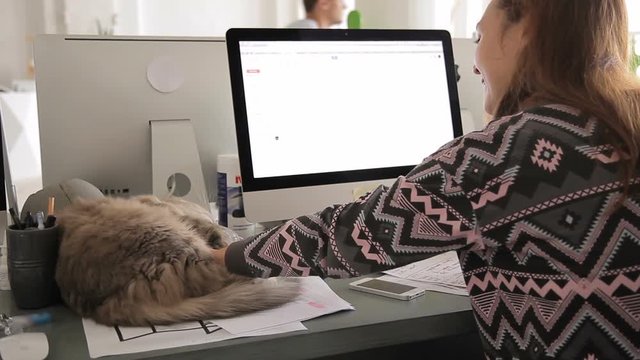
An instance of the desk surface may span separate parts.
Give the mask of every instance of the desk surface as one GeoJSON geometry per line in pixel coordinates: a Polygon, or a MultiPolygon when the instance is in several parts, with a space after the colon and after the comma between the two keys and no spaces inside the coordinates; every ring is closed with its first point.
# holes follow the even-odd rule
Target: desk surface
{"type": "MultiPolygon", "coordinates": [[[[348,290],[348,283],[355,279],[326,279],[329,286],[341,297],[355,307],[356,311],[346,311],[303,322],[309,330],[268,336],[233,339],[219,342],[110,357],[107,359],[197,359],[213,356],[218,359],[306,359],[339,355],[374,348],[424,342],[477,333],[468,297],[431,292],[412,301],[404,301],[348,290]]],[[[42,331],[47,333],[50,345],[49,359],[88,359],[89,357],[81,319],[61,305],[48,308],[55,320],[50,324],[37,327],[31,331],[42,331]]],[[[13,315],[26,312],[16,309],[10,291],[0,291],[0,311],[13,315]]]]}

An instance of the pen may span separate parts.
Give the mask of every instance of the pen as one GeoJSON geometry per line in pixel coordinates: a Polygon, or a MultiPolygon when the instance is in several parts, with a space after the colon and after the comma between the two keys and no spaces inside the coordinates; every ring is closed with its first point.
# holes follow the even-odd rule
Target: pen
{"type": "Polygon", "coordinates": [[[44,218],[44,214],[42,211],[38,211],[36,214],[36,218],[37,226],[38,229],[44,229],[45,227],[44,218]]]}
{"type": "Polygon", "coordinates": [[[20,221],[18,217],[14,208],[10,208],[9,211],[13,222],[16,228],[16,229],[21,230],[23,229],[22,223],[20,221]]]}
{"type": "Polygon", "coordinates": [[[17,202],[17,195],[16,186],[14,185],[12,185],[12,189],[11,187],[13,199],[14,205],[14,209],[16,213],[19,213],[19,210],[17,202]]]}
{"type": "Polygon", "coordinates": [[[53,215],[48,215],[44,224],[46,228],[48,228],[54,226],[56,221],[56,217],[53,215]]]}
{"type": "Polygon", "coordinates": [[[47,217],[44,224],[46,228],[47,228],[51,227],[55,225],[56,218],[54,214],[55,212],[55,197],[51,195],[48,199],[47,217]]]}
{"type": "Polygon", "coordinates": [[[35,226],[34,220],[33,218],[30,212],[31,211],[27,211],[24,220],[24,224],[23,229],[26,228],[36,227],[35,226]]]}

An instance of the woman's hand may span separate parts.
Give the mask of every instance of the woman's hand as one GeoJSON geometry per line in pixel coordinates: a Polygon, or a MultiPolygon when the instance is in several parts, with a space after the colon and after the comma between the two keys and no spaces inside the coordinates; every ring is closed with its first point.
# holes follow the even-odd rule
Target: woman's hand
{"type": "Polygon", "coordinates": [[[216,262],[224,266],[225,266],[225,256],[227,248],[228,247],[222,247],[224,248],[216,249],[211,249],[214,259],[216,262]]]}

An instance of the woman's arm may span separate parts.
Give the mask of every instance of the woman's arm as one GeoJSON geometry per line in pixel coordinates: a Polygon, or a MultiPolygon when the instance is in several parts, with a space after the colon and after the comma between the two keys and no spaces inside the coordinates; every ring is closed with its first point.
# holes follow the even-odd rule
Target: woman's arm
{"type": "Polygon", "coordinates": [[[383,270],[403,265],[447,251],[460,249],[477,238],[475,213],[471,203],[458,181],[454,166],[445,164],[450,157],[462,156],[465,149],[464,140],[458,139],[443,147],[404,177],[399,177],[391,188],[380,187],[351,203],[329,207],[315,214],[292,219],[280,226],[244,240],[230,244],[228,248],[215,254],[233,272],[253,277],[318,275],[324,277],[350,277],[383,270]]]}
{"type": "Polygon", "coordinates": [[[215,249],[211,249],[215,261],[220,264],[224,266],[225,266],[225,256],[227,248],[228,247],[223,247],[225,248],[215,249]]]}

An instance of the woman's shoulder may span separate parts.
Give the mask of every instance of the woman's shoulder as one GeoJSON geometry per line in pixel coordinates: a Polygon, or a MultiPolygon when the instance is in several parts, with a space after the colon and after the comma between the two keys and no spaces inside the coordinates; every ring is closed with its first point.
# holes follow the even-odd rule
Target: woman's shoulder
{"type": "Polygon", "coordinates": [[[504,160],[512,157],[515,162],[520,157],[529,156],[539,150],[547,147],[555,149],[579,149],[591,147],[601,144],[605,141],[602,122],[597,119],[574,107],[561,104],[545,104],[524,109],[518,113],[494,119],[487,124],[485,128],[479,131],[466,134],[459,142],[456,147],[447,150],[446,155],[455,152],[461,157],[478,156],[477,154],[493,154],[492,157],[504,160]]]}
{"type": "Polygon", "coordinates": [[[561,121],[571,121],[571,122],[588,120],[588,116],[580,109],[569,105],[559,104],[545,104],[526,108],[521,112],[526,116],[537,118],[544,118],[555,119],[561,121]]]}
{"type": "Polygon", "coordinates": [[[577,108],[568,105],[558,104],[546,104],[527,108],[517,113],[493,119],[483,129],[468,133],[461,137],[455,139],[442,147],[428,158],[445,162],[456,163],[451,159],[459,158],[463,159],[482,156],[478,154],[493,154],[492,157],[504,159],[517,154],[521,154],[528,149],[535,149],[537,145],[551,143],[566,147],[574,147],[591,146],[601,142],[603,130],[601,122],[577,108]]]}
{"type": "Polygon", "coordinates": [[[569,105],[559,104],[545,104],[528,107],[517,113],[494,119],[487,126],[488,130],[513,132],[515,130],[539,133],[563,133],[567,132],[584,137],[589,137],[594,135],[599,132],[600,126],[599,121],[582,110],[569,105]]]}
{"type": "Polygon", "coordinates": [[[501,120],[511,121],[523,118],[543,118],[556,119],[561,121],[565,121],[567,120],[572,121],[586,117],[584,111],[572,106],[561,104],[544,104],[540,105],[530,106],[516,113],[497,118],[492,121],[501,120]]]}

